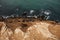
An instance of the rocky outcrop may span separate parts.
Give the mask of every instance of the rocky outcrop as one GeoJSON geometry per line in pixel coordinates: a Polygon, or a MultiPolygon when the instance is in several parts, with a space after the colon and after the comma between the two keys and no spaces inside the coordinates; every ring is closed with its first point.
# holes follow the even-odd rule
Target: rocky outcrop
{"type": "Polygon", "coordinates": [[[37,19],[32,19],[32,20],[29,19],[20,18],[20,19],[17,18],[17,19],[6,19],[4,22],[0,22],[0,40],[60,40],[60,24],[52,21],[49,21],[47,20],[47,21],[41,21],[37,19]],[[23,21],[24,20],[24,21],[23,21]],[[32,20],[33,20],[33,21],[32,20]]]}

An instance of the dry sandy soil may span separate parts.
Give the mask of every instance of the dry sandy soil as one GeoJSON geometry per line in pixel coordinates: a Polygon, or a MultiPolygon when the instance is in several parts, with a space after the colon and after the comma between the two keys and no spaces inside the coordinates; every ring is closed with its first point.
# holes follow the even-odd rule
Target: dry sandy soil
{"type": "Polygon", "coordinates": [[[25,18],[9,18],[1,22],[0,23],[0,40],[60,40],[60,23],[57,23],[53,21],[47,21],[49,20],[45,21],[42,21],[38,19],[29,18],[31,19],[25,18]]]}

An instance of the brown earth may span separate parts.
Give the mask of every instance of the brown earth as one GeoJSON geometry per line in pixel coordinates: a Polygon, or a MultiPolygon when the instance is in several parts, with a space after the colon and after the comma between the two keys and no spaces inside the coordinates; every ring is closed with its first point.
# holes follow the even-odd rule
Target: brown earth
{"type": "Polygon", "coordinates": [[[60,23],[56,23],[55,21],[41,20],[37,18],[38,19],[32,18],[9,18],[7,19],[3,20],[5,21],[0,22],[0,40],[60,40],[60,23]]]}

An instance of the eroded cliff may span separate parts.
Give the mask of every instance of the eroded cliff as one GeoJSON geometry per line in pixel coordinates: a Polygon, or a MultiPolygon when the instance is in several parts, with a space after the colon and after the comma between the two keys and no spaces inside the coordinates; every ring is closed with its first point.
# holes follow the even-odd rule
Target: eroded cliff
{"type": "Polygon", "coordinates": [[[37,18],[38,19],[34,18],[7,18],[9,19],[5,19],[5,20],[0,22],[0,40],[60,40],[60,23],[57,23],[53,21],[43,20],[41,20],[37,18]]]}

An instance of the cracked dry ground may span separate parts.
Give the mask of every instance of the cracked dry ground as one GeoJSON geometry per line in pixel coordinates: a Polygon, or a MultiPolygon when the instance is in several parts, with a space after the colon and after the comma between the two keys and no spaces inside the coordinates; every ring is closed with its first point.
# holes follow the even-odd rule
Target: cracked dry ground
{"type": "MultiPolygon", "coordinates": [[[[27,22],[29,21],[25,22],[22,20],[24,19],[7,19],[6,21],[2,22],[0,22],[0,40],[60,40],[60,24],[58,23],[56,23],[52,21],[39,21],[38,19],[34,19],[36,20],[32,22],[33,21],[27,22]],[[22,21],[23,21],[23,22],[22,23],[22,21]]],[[[23,20],[27,20],[29,19],[25,19],[23,20]]],[[[33,20],[33,19],[32,18],[32,20],[33,20]]]]}

